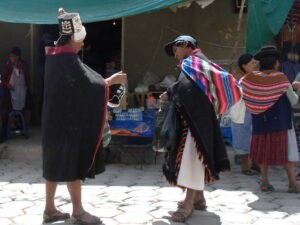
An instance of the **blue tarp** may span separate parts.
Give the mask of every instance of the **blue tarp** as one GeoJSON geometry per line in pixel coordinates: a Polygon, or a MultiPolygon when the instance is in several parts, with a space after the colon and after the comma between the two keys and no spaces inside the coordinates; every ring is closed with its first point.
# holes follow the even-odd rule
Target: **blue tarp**
{"type": "Polygon", "coordinates": [[[62,7],[68,12],[78,12],[80,15],[83,22],[92,22],[101,21],[123,17],[147,12],[168,7],[178,3],[188,1],[186,0],[0,0],[0,21],[16,23],[45,24],[57,24],[57,14],[58,8],[62,7]]]}

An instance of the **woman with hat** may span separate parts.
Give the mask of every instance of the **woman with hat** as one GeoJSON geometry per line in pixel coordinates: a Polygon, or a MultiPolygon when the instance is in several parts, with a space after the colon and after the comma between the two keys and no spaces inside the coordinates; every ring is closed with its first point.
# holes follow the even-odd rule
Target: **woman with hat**
{"type": "Polygon", "coordinates": [[[288,192],[296,193],[300,192],[300,187],[296,181],[294,171],[294,162],[299,160],[297,144],[293,123],[293,114],[291,105],[298,103],[298,97],[295,93],[285,74],[279,72],[281,53],[277,50],[275,46],[264,46],[254,55],[255,59],[259,61],[260,65],[260,71],[254,71],[243,78],[241,82],[243,89],[243,98],[247,108],[252,115],[252,134],[250,150],[250,159],[261,167],[262,181],[260,188],[263,192],[270,191],[274,191],[274,187],[270,184],[268,176],[268,166],[284,166],[288,175],[289,183],[288,192]]]}
{"type": "MultiPolygon", "coordinates": [[[[243,174],[249,176],[254,175],[257,173],[250,168],[249,158],[250,141],[251,131],[251,114],[245,109],[245,113],[240,111],[236,113],[244,113],[243,117],[244,121],[243,122],[239,121],[235,121],[232,119],[231,127],[232,133],[232,146],[238,155],[241,156],[241,169],[243,174]]],[[[247,74],[257,70],[257,62],[251,54],[244,54],[239,57],[238,62],[238,67],[236,71],[235,77],[238,81],[247,74]]]]}
{"type": "Polygon", "coordinates": [[[81,224],[102,224],[101,220],[97,217],[90,214],[83,209],[81,198],[81,180],[88,178],[94,178],[96,174],[104,172],[104,158],[102,148],[102,137],[107,114],[106,109],[109,93],[109,86],[115,84],[124,84],[127,76],[125,73],[117,73],[106,79],[99,74],[83,64],[77,54],[83,45],[86,34],[85,28],[82,24],[78,13],[67,13],[61,10],[61,14],[58,18],[59,22],[60,37],[55,43],[55,47],[46,47],[46,54],[43,113],[42,115],[43,137],[42,143],[43,147],[43,175],[46,180],[46,202],[44,214],[44,222],[52,222],[69,218],[70,214],[60,212],[54,204],[54,200],[57,182],[67,182],[67,186],[70,194],[73,210],[72,215],[74,222],[81,224]]]}

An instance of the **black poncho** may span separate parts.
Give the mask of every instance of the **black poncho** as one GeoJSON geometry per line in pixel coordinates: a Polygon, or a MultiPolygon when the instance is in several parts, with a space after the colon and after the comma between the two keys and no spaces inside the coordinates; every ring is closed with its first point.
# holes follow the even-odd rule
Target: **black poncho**
{"type": "Polygon", "coordinates": [[[46,58],[44,88],[44,97],[42,119],[43,141],[43,175],[45,179],[58,182],[63,181],[73,181],[79,179],[83,180],[87,177],[93,178],[95,174],[100,173],[104,171],[104,167],[102,146],[101,142],[106,113],[107,97],[108,88],[103,78],[97,73],[82,63],[76,53],[71,49],[67,47],[46,48],[46,58]]]}

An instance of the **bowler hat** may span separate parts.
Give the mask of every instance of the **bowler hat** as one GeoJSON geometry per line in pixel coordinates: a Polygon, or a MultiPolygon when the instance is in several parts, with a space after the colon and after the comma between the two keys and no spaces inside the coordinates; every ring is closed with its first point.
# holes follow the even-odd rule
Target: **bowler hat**
{"type": "Polygon", "coordinates": [[[281,58],[282,57],[282,53],[279,51],[278,51],[276,47],[272,45],[265,45],[267,46],[263,46],[256,54],[255,52],[254,58],[257,60],[259,60],[268,56],[274,56],[278,58],[281,58]]]}
{"type": "Polygon", "coordinates": [[[20,58],[21,54],[21,49],[19,47],[16,46],[12,47],[12,48],[10,52],[12,54],[16,56],[19,56],[20,58]]]}

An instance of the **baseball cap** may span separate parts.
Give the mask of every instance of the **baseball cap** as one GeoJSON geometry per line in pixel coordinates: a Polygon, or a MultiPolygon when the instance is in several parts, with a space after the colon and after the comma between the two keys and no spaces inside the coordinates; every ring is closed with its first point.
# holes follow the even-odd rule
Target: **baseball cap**
{"type": "Polygon", "coordinates": [[[172,56],[174,56],[173,49],[173,45],[181,41],[185,41],[189,42],[195,46],[196,48],[197,44],[197,40],[192,37],[188,35],[182,35],[178,36],[175,40],[164,45],[164,49],[167,54],[167,55],[172,56]]]}

